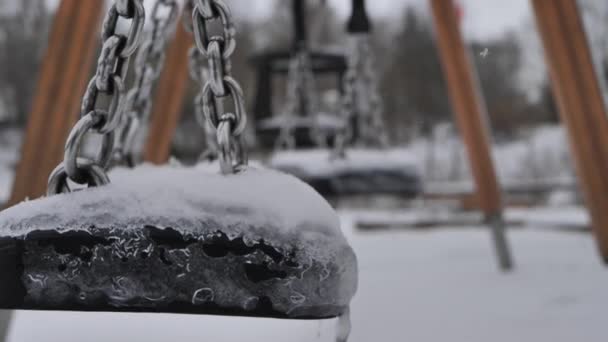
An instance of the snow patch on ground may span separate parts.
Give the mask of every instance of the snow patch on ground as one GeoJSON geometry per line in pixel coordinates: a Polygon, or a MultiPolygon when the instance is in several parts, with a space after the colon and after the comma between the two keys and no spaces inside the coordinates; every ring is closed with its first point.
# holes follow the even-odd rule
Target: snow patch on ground
{"type": "MultiPolygon", "coordinates": [[[[501,183],[506,184],[523,181],[562,179],[574,180],[574,173],[569,155],[568,144],[563,126],[555,125],[544,125],[530,131],[523,137],[514,141],[503,143],[495,143],[492,151],[496,169],[501,183]]],[[[426,181],[441,182],[449,181],[454,182],[472,180],[465,148],[460,139],[452,130],[439,126],[431,138],[421,138],[406,146],[402,149],[402,153],[415,158],[415,164],[422,168],[422,172],[426,181]]]]}
{"type": "Polygon", "coordinates": [[[269,163],[271,167],[284,170],[296,170],[310,177],[316,177],[334,174],[344,171],[360,170],[364,171],[375,170],[412,170],[412,172],[416,170],[416,161],[410,154],[406,153],[400,149],[389,149],[385,150],[377,149],[348,149],[346,152],[346,158],[336,158],[332,157],[332,151],[324,149],[316,149],[312,150],[286,151],[281,151],[274,154],[269,163]]]}

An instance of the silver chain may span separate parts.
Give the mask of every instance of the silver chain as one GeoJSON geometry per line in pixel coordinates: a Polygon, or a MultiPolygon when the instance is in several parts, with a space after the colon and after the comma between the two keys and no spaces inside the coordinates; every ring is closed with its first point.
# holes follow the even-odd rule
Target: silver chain
{"type": "Polygon", "coordinates": [[[72,130],[66,142],[64,160],[50,175],[47,192],[50,195],[71,191],[68,184],[68,179],[78,184],[90,186],[98,186],[110,183],[106,171],[112,159],[115,139],[115,132],[121,120],[119,108],[124,94],[124,80],[127,73],[130,59],[139,46],[145,19],[145,11],[143,5],[143,0],[115,0],[106,15],[101,33],[103,44],[95,75],[90,82],[83,97],[81,109],[81,117],[72,130]],[[81,148],[85,142],[85,137],[92,132],[102,136],[101,147],[95,159],[90,159],[80,155],[81,148]],[[117,33],[119,17],[128,20],[130,24],[127,36],[117,33]],[[98,107],[101,93],[110,98],[108,107],[104,109],[98,107]]]}
{"type": "Polygon", "coordinates": [[[232,15],[229,8],[223,0],[192,0],[192,27],[197,51],[191,51],[191,61],[196,60],[191,67],[194,78],[200,82],[206,80],[196,100],[196,113],[198,121],[208,132],[207,136],[216,136],[217,149],[222,173],[227,174],[235,173],[248,164],[247,155],[242,136],[247,124],[247,115],[245,107],[243,92],[239,84],[231,75],[231,57],[236,47],[236,31],[232,15]],[[221,34],[217,35],[211,34],[209,24],[214,22],[221,24],[221,34]],[[225,99],[231,99],[235,112],[226,111],[224,104],[225,99]],[[200,60],[204,58],[207,62],[206,68],[201,65],[200,60]],[[211,130],[215,130],[215,135],[211,134],[211,130]]]}
{"type": "Polygon", "coordinates": [[[160,76],[164,65],[167,45],[173,35],[179,12],[179,6],[176,0],[156,0],[149,16],[151,20],[151,28],[136,56],[134,66],[135,78],[133,87],[127,94],[121,106],[121,116],[123,120],[119,129],[114,155],[114,163],[134,167],[138,158],[135,148],[135,141],[142,128],[149,120],[152,104],[152,92],[156,82],[160,76]]]}
{"type": "Polygon", "coordinates": [[[320,108],[316,86],[310,54],[307,50],[301,50],[292,59],[289,64],[287,80],[287,85],[286,104],[282,114],[285,120],[281,124],[280,132],[276,142],[276,149],[294,149],[296,144],[295,137],[295,130],[298,119],[303,115],[303,119],[310,120],[310,133],[311,137],[318,145],[323,146],[327,139],[321,133],[315,120],[315,116],[320,113],[320,108]]]}
{"type": "Polygon", "coordinates": [[[372,49],[370,45],[370,38],[368,34],[351,36],[352,39],[348,56],[348,69],[344,79],[345,93],[342,100],[342,116],[344,120],[344,127],[336,138],[335,151],[338,156],[344,157],[346,146],[350,144],[364,147],[375,146],[383,148],[388,147],[388,138],[384,124],[382,99],[378,89],[378,74],[376,68],[372,49]],[[352,130],[355,125],[359,129],[356,133],[352,130]]]}
{"type": "MultiPolygon", "coordinates": [[[[195,99],[195,117],[199,126],[203,128],[205,137],[205,149],[201,154],[199,158],[200,161],[216,161],[219,157],[219,146],[217,140],[216,130],[206,118],[202,102],[200,96],[195,99]]],[[[200,87],[204,87],[206,82],[209,78],[209,72],[206,60],[195,45],[189,50],[189,72],[192,79],[199,84],[200,87]]],[[[185,26],[186,31],[192,30],[192,22],[189,20],[185,26]]]]}

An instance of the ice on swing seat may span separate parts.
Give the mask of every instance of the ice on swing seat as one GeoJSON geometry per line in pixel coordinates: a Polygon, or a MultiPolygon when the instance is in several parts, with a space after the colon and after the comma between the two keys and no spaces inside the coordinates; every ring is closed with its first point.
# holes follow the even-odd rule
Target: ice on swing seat
{"type": "Polygon", "coordinates": [[[321,194],[328,197],[339,196],[366,195],[372,194],[379,195],[396,195],[407,198],[412,198],[420,195],[423,190],[422,179],[416,166],[416,161],[404,151],[396,149],[347,149],[343,159],[331,155],[335,152],[324,149],[312,149],[308,150],[281,151],[274,154],[269,163],[270,167],[294,175],[310,185],[321,194]]]}
{"type": "Polygon", "coordinates": [[[345,313],[357,287],[357,260],[341,231],[337,216],[328,203],[309,187],[295,178],[276,171],[251,167],[239,174],[227,176],[217,173],[217,164],[190,168],[142,166],[134,171],[116,170],[111,174],[113,182],[106,186],[24,202],[0,213],[0,308],[11,309],[152,312],[234,315],[302,319],[335,317],[345,313]]]}

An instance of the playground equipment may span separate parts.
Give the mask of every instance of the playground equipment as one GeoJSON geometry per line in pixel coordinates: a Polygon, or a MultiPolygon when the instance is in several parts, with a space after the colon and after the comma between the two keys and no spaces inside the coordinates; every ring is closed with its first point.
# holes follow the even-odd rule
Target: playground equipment
{"type": "MultiPolygon", "coordinates": [[[[594,233],[604,260],[608,260],[608,217],[607,202],[608,190],[604,176],[608,171],[608,167],[604,161],[608,122],[595,76],[576,0],[531,0],[544,46],[552,83],[564,124],[567,128],[579,178],[593,222],[594,233]]],[[[25,140],[11,202],[15,204],[29,198],[36,198],[42,194],[47,175],[61,155],[61,144],[56,142],[65,139],[67,124],[77,112],[73,92],[85,87],[93,40],[89,39],[94,33],[102,1],[62,0],[53,27],[25,140]],[[57,84],[69,84],[71,87],[57,87],[57,84]]],[[[432,5],[442,60],[461,134],[466,145],[475,181],[476,205],[491,219],[501,212],[502,204],[488,145],[489,133],[485,128],[483,103],[463,44],[453,6],[445,0],[429,0],[432,5]]],[[[169,145],[179,113],[180,99],[183,95],[184,83],[175,81],[187,77],[187,65],[180,62],[186,55],[189,38],[179,26],[167,57],[167,66],[162,75],[155,105],[150,137],[145,160],[163,164],[169,156],[169,145]]],[[[7,258],[3,258],[2,272],[13,265],[10,252],[20,250],[9,238],[8,247],[0,249],[7,258]]],[[[208,292],[201,290],[196,298],[205,298],[208,292]]],[[[4,294],[11,287],[1,287],[4,294]]],[[[44,278],[33,278],[40,281],[44,283],[44,278]]]]}
{"type": "Polygon", "coordinates": [[[315,77],[319,75],[329,75],[335,78],[339,87],[347,66],[343,55],[312,48],[308,40],[307,30],[306,1],[302,0],[292,0],[292,14],[294,26],[294,41],[290,51],[267,51],[253,57],[252,61],[257,70],[257,90],[254,113],[257,122],[256,131],[260,146],[268,148],[289,149],[327,145],[328,141],[343,125],[342,119],[332,113],[326,113],[319,105],[319,94],[315,85],[315,77]],[[280,112],[273,114],[272,102],[273,98],[272,85],[275,76],[287,75],[287,100],[280,112]]]}
{"type": "Polygon", "coordinates": [[[103,45],[96,74],[90,82],[82,102],[81,116],[67,140],[63,162],[52,172],[48,184],[48,197],[19,204],[0,213],[0,307],[6,309],[67,310],[191,313],[303,319],[341,317],[341,325],[348,326],[348,307],[357,287],[357,267],[355,255],[342,234],[335,211],[313,190],[292,177],[277,172],[247,166],[246,152],[238,141],[247,124],[242,90],[227,66],[236,47],[234,23],[229,9],[222,0],[198,0],[193,3],[193,29],[197,50],[209,64],[210,77],[202,89],[200,99],[206,119],[216,131],[219,163],[191,168],[149,166],[132,170],[115,170],[111,184],[107,171],[115,154],[114,135],[125,113],[120,107],[129,59],[139,48],[145,16],[142,0],[115,1],[110,8],[103,26],[103,45]],[[87,134],[101,134],[99,152],[93,160],[79,153],[87,134]],[[130,23],[127,37],[116,32],[119,17],[130,23]],[[101,93],[111,97],[107,109],[101,109],[97,99],[101,93]],[[225,111],[220,102],[229,98],[234,104],[234,112],[225,111]],[[221,35],[211,35],[212,23],[221,25],[221,35]]]}
{"type": "MultiPolygon", "coordinates": [[[[422,191],[421,179],[416,170],[414,163],[401,153],[394,153],[388,150],[388,139],[382,117],[382,100],[378,92],[378,76],[373,59],[373,49],[370,45],[371,24],[363,0],[355,0],[353,4],[353,11],[347,26],[349,37],[348,69],[344,78],[342,87],[344,91],[340,118],[341,124],[334,125],[333,149],[322,148],[314,150],[296,150],[294,144],[283,144],[284,140],[278,142],[289,147],[286,151],[278,150],[269,163],[272,167],[295,175],[312,186],[323,195],[332,197],[350,195],[388,194],[411,198],[420,195],[422,191]]],[[[287,133],[288,138],[294,135],[287,133]]]]}
{"type": "Polygon", "coordinates": [[[150,113],[153,103],[153,92],[155,84],[163,69],[167,46],[175,31],[175,25],[179,16],[179,6],[176,0],[157,0],[150,15],[151,23],[148,36],[144,40],[137,54],[134,65],[136,78],[131,89],[127,94],[120,109],[124,112],[120,114],[122,121],[118,131],[118,137],[116,141],[114,160],[115,164],[133,167],[141,162],[141,140],[142,132],[150,119],[150,113]]]}

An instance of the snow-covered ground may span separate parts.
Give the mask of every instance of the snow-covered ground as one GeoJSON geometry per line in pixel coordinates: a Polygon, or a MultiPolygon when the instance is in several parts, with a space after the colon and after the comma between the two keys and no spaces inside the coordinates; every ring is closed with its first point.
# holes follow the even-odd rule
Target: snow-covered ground
{"type": "MultiPolygon", "coordinates": [[[[455,342],[569,341],[606,342],[606,314],[600,310],[608,305],[608,270],[600,264],[590,233],[546,228],[587,227],[589,218],[584,209],[565,200],[561,206],[506,210],[505,217],[526,227],[512,230],[509,235],[518,268],[511,275],[497,272],[488,232],[473,223],[480,218],[474,214],[466,216],[458,227],[442,226],[432,230],[405,230],[400,224],[423,219],[443,219],[446,224],[457,221],[446,211],[423,210],[427,204],[400,211],[342,211],[341,216],[343,229],[358,254],[360,270],[360,286],[352,308],[353,330],[351,342],[390,341],[446,341],[455,342]],[[354,229],[355,220],[369,225],[379,221],[394,223],[394,229],[361,232],[354,229]]],[[[336,321],[284,321],[203,316],[171,315],[17,312],[9,337],[10,342],[49,341],[118,341],[175,342],[202,341],[224,342],[237,341],[288,341],[292,342],[333,341],[336,321]]],[[[494,151],[502,179],[536,179],[572,176],[563,135],[560,129],[547,127],[533,134],[529,141],[496,146],[494,151]]],[[[438,172],[422,172],[431,180],[467,181],[466,159],[454,158],[455,144],[448,138],[437,140],[432,153],[427,142],[419,141],[403,149],[417,158],[417,163],[438,172]],[[434,165],[428,164],[429,156],[433,157],[434,165]]],[[[0,199],[10,191],[12,165],[16,162],[16,147],[4,148],[15,144],[4,144],[0,149],[0,199]]]]}
{"type": "MultiPolygon", "coordinates": [[[[511,274],[502,274],[496,270],[488,233],[481,227],[455,228],[421,231],[358,232],[353,229],[353,213],[343,212],[341,217],[344,230],[359,256],[360,276],[359,292],[353,303],[353,331],[351,342],[389,341],[438,341],[491,342],[534,341],[569,342],[573,341],[606,342],[606,316],[603,310],[608,304],[608,270],[599,263],[591,235],[548,230],[518,229],[509,233],[518,268],[511,274]]],[[[163,342],[211,341],[215,342],[246,341],[288,341],[292,342],[333,341],[336,321],[289,321],[216,317],[207,316],[18,312],[9,337],[10,342],[67,341],[129,341],[163,342]]]]}
{"type": "MultiPolygon", "coordinates": [[[[493,144],[493,156],[497,173],[502,184],[506,184],[518,181],[524,181],[564,179],[574,179],[574,174],[569,156],[568,145],[564,129],[558,125],[544,125],[531,130],[517,140],[493,144]]],[[[461,141],[455,134],[452,125],[438,125],[430,138],[420,138],[415,140],[410,144],[402,148],[403,152],[415,158],[415,164],[419,166],[427,182],[466,181],[471,179],[465,148],[461,141]]]]}

